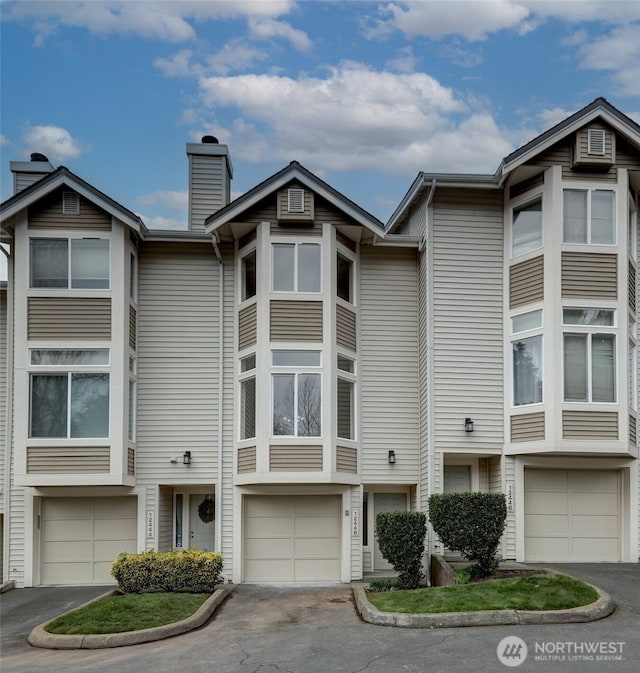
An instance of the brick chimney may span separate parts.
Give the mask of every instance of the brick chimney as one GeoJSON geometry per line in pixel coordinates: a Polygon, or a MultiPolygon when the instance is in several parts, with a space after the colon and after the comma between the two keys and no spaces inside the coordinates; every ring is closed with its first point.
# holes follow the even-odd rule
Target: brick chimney
{"type": "Polygon", "coordinates": [[[23,190],[53,171],[54,167],[49,161],[47,157],[39,153],[32,153],[30,156],[31,161],[10,161],[10,169],[13,174],[14,195],[23,190]]]}

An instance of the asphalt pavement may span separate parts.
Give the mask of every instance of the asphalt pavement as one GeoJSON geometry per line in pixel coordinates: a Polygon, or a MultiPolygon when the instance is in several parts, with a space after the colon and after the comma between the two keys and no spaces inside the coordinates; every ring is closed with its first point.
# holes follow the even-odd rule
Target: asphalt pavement
{"type": "Polygon", "coordinates": [[[394,628],[363,623],[356,610],[350,585],[304,587],[253,585],[239,585],[203,628],[162,641],[106,650],[50,650],[31,647],[25,640],[32,627],[106,591],[107,587],[17,589],[0,596],[2,619],[0,667],[3,673],[140,673],[141,669],[161,673],[351,673],[366,671],[370,673],[494,673],[511,669],[529,673],[637,673],[640,669],[640,564],[575,564],[550,566],[595,584],[612,596],[618,609],[607,619],[581,624],[494,626],[428,629],[394,628]]]}

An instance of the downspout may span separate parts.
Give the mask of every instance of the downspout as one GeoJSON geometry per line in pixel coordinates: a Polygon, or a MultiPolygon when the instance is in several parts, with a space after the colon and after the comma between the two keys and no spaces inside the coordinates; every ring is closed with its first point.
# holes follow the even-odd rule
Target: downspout
{"type": "Polygon", "coordinates": [[[7,376],[6,380],[5,443],[3,497],[4,502],[3,517],[3,550],[2,581],[9,580],[10,566],[11,492],[12,446],[12,433],[13,383],[14,376],[13,367],[13,282],[9,282],[13,277],[13,258],[9,251],[1,244],[0,248],[7,258],[7,309],[6,327],[7,331],[6,342],[7,351],[6,356],[7,376]]]}
{"type": "Polygon", "coordinates": [[[215,254],[218,261],[219,277],[219,315],[218,320],[219,324],[218,345],[219,350],[218,359],[218,394],[219,398],[218,409],[218,438],[217,473],[218,477],[214,497],[217,524],[215,534],[215,549],[222,554],[222,494],[223,472],[223,402],[224,368],[224,266],[217,233],[215,233],[212,243],[215,254]]]}

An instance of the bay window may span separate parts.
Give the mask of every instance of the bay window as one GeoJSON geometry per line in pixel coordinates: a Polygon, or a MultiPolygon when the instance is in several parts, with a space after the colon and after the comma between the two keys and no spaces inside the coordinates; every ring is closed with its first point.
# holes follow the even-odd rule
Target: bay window
{"type": "Polygon", "coordinates": [[[272,432],[274,436],[320,437],[322,426],[321,415],[322,409],[321,396],[320,351],[286,350],[273,350],[272,355],[272,432]]]}
{"type": "Polygon", "coordinates": [[[30,288],[99,289],[110,289],[110,244],[108,238],[30,238],[30,288]]]}
{"type": "Polygon", "coordinates": [[[257,282],[256,277],[256,252],[254,249],[253,251],[241,258],[241,301],[244,301],[256,295],[257,282]]]}
{"type": "Polygon", "coordinates": [[[542,346],[542,334],[535,334],[542,329],[542,309],[528,312],[511,317],[511,334],[522,334],[521,338],[513,338],[511,344],[511,350],[513,405],[517,406],[543,403],[543,369],[542,346]]]}
{"type": "Polygon", "coordinates": [[[273,243],[272,248],[272,291],[279,292],[316,293],[321,292],[321,245],[314,243],[273,243]]]}
{"type": "Polygon", "coordinates": [[[337,255],[337,276],[336,280],[337,286],[337,297],[349,303],[354,303],[353,292],[353,263],[350,259],[339,253],[337,255]]]}
{"type": "Polygon", "coordinates": [[[513,208],[512,215],[512,256],[517,256],[542,247],[543,232],[542,221],[542,199],[539,198],[524,205],[513,208]]]}
{"type": "Polygon", "coordinates": [[[255,438],[256,434],[256,356],[255,353],[241,359],[240,364],[240,428],[239,439],[243,440],[255,438]]]}
{"type": "Polygon", "coordinates": [[[563,243],[612,245],[616,243],[615,226],[615,191],[609,190],[565,189],[563,193],[563,243]]]}

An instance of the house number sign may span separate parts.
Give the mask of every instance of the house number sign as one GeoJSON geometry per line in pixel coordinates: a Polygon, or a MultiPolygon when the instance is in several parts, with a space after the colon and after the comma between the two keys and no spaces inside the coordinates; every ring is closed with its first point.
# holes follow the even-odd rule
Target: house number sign
{"type": "Polygon", "coordinates": [[[359,511],[354,509],[352,512],[351,522],[352,536],[354,538],[359,538],[359,511]]]}
{"type": "Polygon", "coordinates": [[[510,514],[515,511],[514,502],[513,483],[509,482],[506,486],[506,501],[507,510],[510,514]]]}
{"type": "Polygon", "coordinates": [[[148,510],[146,520],[146,538],[154,538],[154,512],[148,510]]]}

